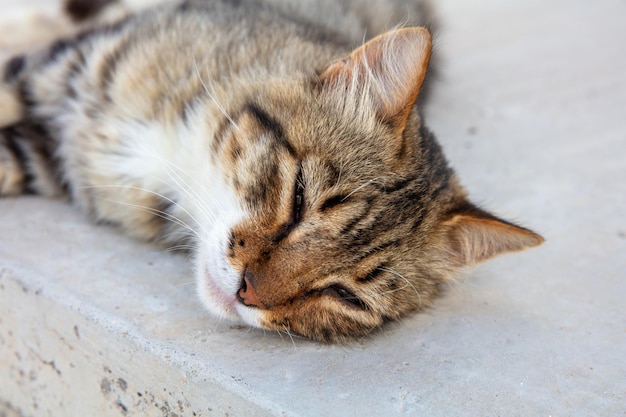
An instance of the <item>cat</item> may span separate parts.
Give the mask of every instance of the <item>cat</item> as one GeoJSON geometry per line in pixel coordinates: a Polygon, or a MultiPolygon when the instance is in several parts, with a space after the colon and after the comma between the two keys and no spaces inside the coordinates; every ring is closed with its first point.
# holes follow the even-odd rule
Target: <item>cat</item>
{"type": "MultiPolygon", "coordinates": [[[[396,1],[194,0],[165,3],[82,31],[5,62],[0,93],[0,196],[34,193],[50,197],[67,195],[95,221],[113,224],[136,237],[174,247],[191,246],[194,253],[197,291],[204,305],[213,315],[265,329],[287,331],[321,342],[342,342],[367,335],[387,322],[426,308],[437,295],[439,286],[461,269],[502,253],[539,245],[543,240],[538,234],[499,218],[472,204],[432,133],[426,127],[420,109],[432,46],[425,3],[396,1]]],[[[70,0],[66,6],[78,7],[77,19],[94,14],[108,2],[81,9],[82,0],[70,0]]]]}

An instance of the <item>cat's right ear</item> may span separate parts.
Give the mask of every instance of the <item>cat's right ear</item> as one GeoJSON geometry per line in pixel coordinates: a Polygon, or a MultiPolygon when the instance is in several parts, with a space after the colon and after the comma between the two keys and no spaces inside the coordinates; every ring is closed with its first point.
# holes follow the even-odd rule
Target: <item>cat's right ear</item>
{"type": "Polygon", "coordinates": [[[425,77],[431,52],[431,36],[427,29],[418,27],[394,30],[378,36],[355,50],[346,57],[330,64],[322,73],[320,77],[322,83],[334,90],[338,90],[353,96],[357,102],[363,97],[369,100],[379,119],[403,130],[412,107],[418,95],[425,77]]]}

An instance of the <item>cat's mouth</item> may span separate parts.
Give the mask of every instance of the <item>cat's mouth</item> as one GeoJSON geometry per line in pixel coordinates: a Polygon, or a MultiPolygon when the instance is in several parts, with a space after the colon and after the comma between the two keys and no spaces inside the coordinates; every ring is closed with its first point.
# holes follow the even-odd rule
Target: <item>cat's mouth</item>
{"type": "Polygon", "coordinates": [[[219,317],[228,318],[232,320],[242,320],[235,307],[238,302],[239,304],[236,293],[230,293],[221,287],[215,280],[207,268],[205,268],[198,284],[198,288],[201,298],[210,311],[219,317]]]}

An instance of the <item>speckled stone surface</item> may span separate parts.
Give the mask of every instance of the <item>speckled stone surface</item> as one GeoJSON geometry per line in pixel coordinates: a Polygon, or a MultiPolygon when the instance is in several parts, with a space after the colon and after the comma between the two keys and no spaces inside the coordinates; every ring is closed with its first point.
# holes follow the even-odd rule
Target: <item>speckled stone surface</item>
{"type": "MultiPolygon", "coordinates": [[[[426,117],[475,201],[544,234],[546,245],[521,254],[505,256],[470,270],[450,287],[431,310],[390,326],[370,338],[348,346],[323,346],[297,338],[215,322],[205,314],[195,296],[189,264],[184,257],[130,240],[107,227],[91,225],[68,203],[29,197],[0,200],[0,416],[144,415],[251,416],[378,416],[409,415],[438,416],[626,416],[626,126],[626,4],[622,1],[481,1],[440,0],[437,7],[441,28],[436,40],[441,66],[426,117]]],[[[1,11],[14,3],[0,0],[1,11]]]]}

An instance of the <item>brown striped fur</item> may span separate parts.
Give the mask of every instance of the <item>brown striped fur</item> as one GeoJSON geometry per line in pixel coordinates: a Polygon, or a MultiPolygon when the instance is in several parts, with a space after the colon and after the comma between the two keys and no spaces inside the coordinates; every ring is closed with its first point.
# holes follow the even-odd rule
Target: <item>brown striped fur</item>
{"type": "MultiPolygon", "coordinates": [[[[0,96],[0,195],[12,195],[30,191],[51,196],[65,192],[94,219],[115,224],[134,236],[171,245],[191,245],[196,257],[198,292],[206,307],[217,315],[267,329],[292,332],[321,341],[339,341],[368,334],[382,324],[426,307],[436,295],[438,286],[458,270],[501,253],[537,245],[543,240],[537,234],[491,215],[471,204],[414,102],[422,96],[431,53],[430,33],[422,26],[430,21],[427,4],[414,0],[301,0],[193,0],[174,2],[94,26],[25,55],[17,56],[5,64],[0,96]]],[[[65,6],[75,19],[90,18],[109,3],[71,0],[65,6]]]]}

